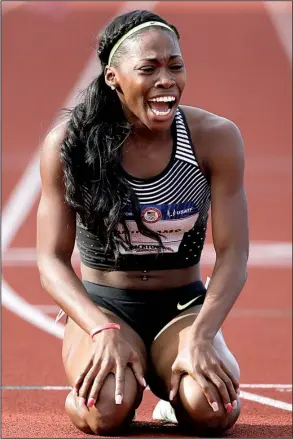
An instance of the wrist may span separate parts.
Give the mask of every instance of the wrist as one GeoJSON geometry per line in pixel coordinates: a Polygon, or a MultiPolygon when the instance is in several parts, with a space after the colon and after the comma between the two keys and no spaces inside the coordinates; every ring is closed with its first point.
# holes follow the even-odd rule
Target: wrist
{"type": "Polygon", "coordinates": [[[108,332],[120,332],[120,326],[118,323],[110,322],[109,322],[102,325],[100,325],[92,329],[90,333],[90,337],[91,337],[93,341],[95,337],[101,333],[108,332]]]}
{"type": "Polygon", "coordinates": [[[98,344],[102,342],[103,343],[108,344],[112,341],[117,339],[120,335],[119,331],[118,331],[114,329],[109,329],[111,330],[103,331],[102,331],[96,334],[92,337],[92,342],[98,344]]]}
{"type": "Polygon", "coordinates": [[[212,343],[216,333],[215,333],[208,328],[204,328],[195,326],[192,326],[191,329],[190,336],[193,341],[196,341],[196,343],[212,343]]]}

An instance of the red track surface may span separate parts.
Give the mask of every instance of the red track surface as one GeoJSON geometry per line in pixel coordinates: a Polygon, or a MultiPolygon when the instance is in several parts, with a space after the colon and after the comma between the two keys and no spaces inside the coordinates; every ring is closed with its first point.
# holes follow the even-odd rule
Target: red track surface
{"type": "MultiPolygon", "coordinates": [[[[178,3],[160,2],[154,10],[179,27],[182,37],[182,46],[187,66],[188,80],[184,103],[200,106],[232,119],[239,125],[244,138],[247,158],[246,183],[250,212],[251,241],[291,242],[291,119],[291,67],[266,11],[260,2],[248,3],[178,3]]],[[[5,14],[3,21],[3,203],[4,208],[33,154],[91,55],[96,33],[121,7],[121,3],[63,3],[58,15],[52,13],[51,3],[44,2],[36,10],[27,4],[5,14]]],[[[274,268],[252,267],[245,288],[224,328],[226,339],[241,365],[243,383],[291,383],[291,269],[287,267],[274,268]]],[[[2,386],[47,385],[67,386],[61,362],[61,341],[24,321],[3,307],[3,361],[2,386]]],[[[4,390],[2,394],[3,420],[2,437],[84,437],[71,425],[64,412],[65,391],[4,390]]],[[[237,424],[226,437],[292,437],[291,416],[290,412],[243,399],[243,412],[237,424]]],[[[52,304],[51,300],[41,291],[36,266],[6,266],[4,261],[3,276],[11,287],[33,305],[52,304]]],[[[176,427],[163,427],[149,422],[156,398],[147,391],[129,436],[163,437],[180,437],[176,427]]],[[[10,248],[34,247],[36,203],[10,243],[10,248]]],[[[293,393],[264,389],[247,389],[259,395],[290,403],[293,393]]],[[[203,267],[204,274],[210,274],[212,267],[203,267]]]]}

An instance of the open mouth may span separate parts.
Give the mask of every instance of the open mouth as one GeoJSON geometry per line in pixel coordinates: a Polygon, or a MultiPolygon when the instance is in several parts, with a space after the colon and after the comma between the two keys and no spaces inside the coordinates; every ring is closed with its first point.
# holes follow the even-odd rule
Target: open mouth
{"type": "Polygon", "coordinates": [[[148,100],[148,105],[152,112],[157,116],[168,116],[170,113],[175,104],[176,100],[177,99],[173,96],[166,96],[162,97],[158,97],[152,98],[148,100]]]}

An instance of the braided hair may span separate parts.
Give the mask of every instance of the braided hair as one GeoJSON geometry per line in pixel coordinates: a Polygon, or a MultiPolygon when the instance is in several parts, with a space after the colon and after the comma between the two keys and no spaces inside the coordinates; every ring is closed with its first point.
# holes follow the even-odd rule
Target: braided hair
{"type": "MultiPolygon", "coordinates": [[[[159,21],[169,25],[175,32],[179,40],[179,35],[177,29],[155,14],[144,10],[137,10],[119,16],[110,22],[101,34],[97,52],[101,65],[101,74],[96,78],[92,82],[84,92],[82,102],[69,111],[69,120],[66,134],[61,146],[61,158],[64,175],[66,201],[76,212],[82,224],[96,235],[101,244],[105,249],[105,254],[109,252],[117,257],[117,251],[119,244],[126,248],[131,248],[130,234],[121,210],[130,202],[138,229],[143,235],[154,238],[159,244],[159,248],[163,248],[161,236],[148,228],[141,220],[139,204],[136,195],[121,172],[122,145],[131,132],[131,126],[125,116],[118,96],[105,82],[104,72],[112,48],[121,37],[137,25],[150,21],[159,21]],[[118,228],[120,223],[124,233],[119,233],[118,228]]],[[[113,65],[117,64],[121,55],[126,48],[123,42],[113,57],[113,65]]],[[[136,32],[130,38],[137,38],[136,32]]]]}

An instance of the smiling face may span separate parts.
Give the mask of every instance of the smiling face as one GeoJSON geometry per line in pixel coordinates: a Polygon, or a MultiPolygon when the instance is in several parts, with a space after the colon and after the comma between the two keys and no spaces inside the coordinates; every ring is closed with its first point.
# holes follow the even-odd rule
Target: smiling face
{"type": "Polygon", "coordinates": [[[105,78],[108,85],[115,86],[127,118],[137,127],[147,126],[151,131],[164,130],[170,128],[186,82],[186,72],[178,40],[174,32],[152,28],[132,38],[128,39],[121,45],[121,51],[114,66],[107,66],[105,70],[105,78]]]}

